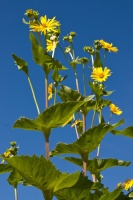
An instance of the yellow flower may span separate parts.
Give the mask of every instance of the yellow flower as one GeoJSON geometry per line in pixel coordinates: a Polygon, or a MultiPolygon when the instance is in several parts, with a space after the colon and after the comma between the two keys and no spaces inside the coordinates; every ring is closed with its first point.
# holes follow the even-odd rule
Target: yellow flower
{"type": "Polygon", "coordinates": [[[56,48],[58,41],[54,41],[46,39],[48,40],[46,40],[46,44],[47,48],[46,46],[47,52],[54,51],[55,47],[56,48]]]}
{"type": "Polygon", "coordinates": [[[45,36],[47,32],[57,32],[57,27],[61,25],[60,24],[59,22],[55,20],[55,17],[51,19],[47,19],[47,18],[46,14],[44,17],[40,17],[40,24],[34,23],[32,22],[30,25],[31,31],[37,32],[41,32],[44,33],[45,36]]]}
{"type": "Polygon", "coordinates": [[[49,84],[48,89],[48,95],[49,93],[48,99],[49,101],[52,97],[52,88],[53,84],[51,84],[53,83],[49,84]]]}
{"type": "Polygon", "coordinates": [[[124,182],[126,183],[123,183],[123,185],[125,189],[126,190],[131,189],[129,188],[133,187],[133,179],[129,179],[124,182]]]}
{"type": "Polygon", "coordinates": [[[118,48],[117,47],[113,47],[113,44],[112,43],[108,43],[103,40],[99,40],[100,44],[101,42],[102,48],[103,48],[110,52],[111,51],[112,51],[116,53],[118,50],[118,48]]]}
{"type": "Polygon", "coordinates": [[[91,78],[95,80],[96,81],[101,82],[106,81],[106,80],[108,77],[109,75],[110,77],[111,73],[110,68],[109,70],[106,66],[103,71],[102,67],[97,67],[99,68],[94,68],[91,75],[91,78]]]}
{"type": "Polygon", "coordinates": [[[118,108],[120,107],[116,107],[114,104],[110,104],[110,110],[113,114],[117,114],[118,115],[122,114],[122,111],[118,108]]]}
{"type": "Polygon", "coordinates": [[[9,157],[10,153],[10,151],[7,151],[3,153],[3,156],[7,158],[9,157]]]}

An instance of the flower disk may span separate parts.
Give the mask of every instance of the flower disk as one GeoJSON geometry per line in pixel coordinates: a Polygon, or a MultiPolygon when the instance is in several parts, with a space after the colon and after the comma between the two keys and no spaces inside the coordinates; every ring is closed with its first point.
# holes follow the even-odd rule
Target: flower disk
{"type": "Polygon", "coordinates": [[[103,48],[110,52],[111,51],[116,53],[118,51],[117,47],[113,47],[113,46],[112,42],[111,44],[106,42],[103,40],[99,40],[99,41],[102,46],[102,48],[103,48]]]}
{"type": "Polygon", "coordinates": [[[44,33],[45,36],[47,32],[57,32],[57,27],[61,25],[60,24],[59,22],[55,20],[55,17],[51,19],[47,19],[47,18],[46,14],[44,17],[40,17],[40,24],[32,22],[30,25],[31,31],[37,32],[41,32],[44,33]]]}
{"type": "Polygon", "coordinates": [[[99,68],[94,68],[91,75],[91,78],[95,80],[94,81],[102,82],[107,80],[106,79],[108,78],[109,75],[110,77],[111,73],[110,68],[109,70],[106,66],[103,71],[102,67],[97,67],[99,68]]]}
{"type": "Polygon", "coordinates": [[[116,107],[114,104],[110,104],[110,110],[113,114],[117,114],[118,115],[122,114],[122,111],[118,108],[120,107],[116,107]]]}

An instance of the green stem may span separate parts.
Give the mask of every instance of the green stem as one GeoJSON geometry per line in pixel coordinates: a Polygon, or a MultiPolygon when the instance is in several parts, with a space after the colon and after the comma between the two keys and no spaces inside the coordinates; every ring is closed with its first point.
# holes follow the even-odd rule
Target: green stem
{"type": "Polygon", "coordinates": [[[96,114],[96,110],[94,110],[94,112],[92,120],[91,129],[94,125],[94,122],[96,114]]]}
{"type": "Polygon", "coordinates": [[[79,94],[80,91],[79,90],[78,77],[76,70],[76,66],[74,69],[75,78],[76,82],[76,87],[79,94]]]}
{"type": "MultiPolygon", "coordinates": [[[[84,114],[82,114],[83,124],[83,133],[85,133],[86,129],[86,115],[84,114]]],[[[83,170],[84,176],[86,176],[87,170],[87,162],[83,161],[83,170]]]]}
{"type": "Polygon", "coordinates": [[[84,90],[84,96],[86,96],[86,89],[85,76],[85,65],[83,63],[83,78],[84,90]]]}
{"type": "MultiPolygon", "coordinates": [[[[78,140],[79,138],[78,132],[77,128],[76,123],[74,126],[77,138],[78,140]]],[[[75,115],[73,115],[73,118],[75,122],[75,115]]]]}
{"type": "Polygon", "coordinates": [[[54,93],[54,106],[56,103],[56,98],[57,90],[57,86],[55,86],[54,93]]]}
{"type": "Polygon", "coordinates": [[[112,117],[112,112],[110,113],[110,117],[108,123],[109,125],[112,117]]]}
{"type": "Polygon", "coordinates": [[[35,94],[31,81],[29,76],[28,75],[28,80],[32,93],[35,104],[37,109],[38,115],[40,114],[39,106],[38,105],[35,94]]]}
{"type": "Polygon", "coordinates": [[[45,105],[47,109],[48,107],[48,74],[46,74],[45,79],[45,105]]]}
{"type": "Polygon", "coordinates": [[[94,59],[92,54],[91,56],[92,64],[92,68],[94,68],[94,59]]]}
{"type": "Polygon", "coordinates": [[[18,186],[14,187],[14,190],[15,200],[18,200],[18,196],[17,187],[18,186]]]}
{"type": "Polygon", "coordinates": [[[41,34],[37,32],[39,42],[40,42],[41,47],[42,47],[42,43],[40,35],[41,34]]]}

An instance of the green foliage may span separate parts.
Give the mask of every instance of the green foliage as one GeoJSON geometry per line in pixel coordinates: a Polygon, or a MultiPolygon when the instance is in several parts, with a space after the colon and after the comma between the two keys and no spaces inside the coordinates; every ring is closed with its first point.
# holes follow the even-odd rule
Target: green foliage
{"type": "Polygon", "coordinates": [[[16,65],[17,65],[18,69],[21,70],[28,76],[28,65],[26,61],[25,61],[21,58],[20,58],[14,54],[12,54],[12,56],[16,65]]]}
{"type": "Polygon", "coordinates": [[[112,130],[111,132],[115,135],[123,135],[127,137],[133,138],[133,126],[129,126],[131,127],[127,127],[126,129],[122,130],[112,130]]]}
{"type": "Polygon", "coordinates": [[[101,60],[100,57],[99,52],[98,54],[97,50],[95,55],[96,55],[94,62],[94,67],[98,68],[96,67],[102,67],[103,65],[101,60]]]}
{"type": "MultiPolygon", "coordinates": [[[[116,166],[126,166],[126,167],[130,165],[131,163],[132,162],[127,162],[125,161],[112,158],[103,159],[93,158],[95,159],[89,160],[87,162],[87,169],[91,174],[95,174],[98,180],[100,177],[100,172],[108,168],[116,166]]],[[[74,157],[64,157],[63,159],[73,163],[74,164],[75,164],[81,167],[82,169],[83,163],[82,159],[81,159],[74,157]]]]}
{"type": "Polygon", "coordinates": [[[54,60],[54,58],[53,58],[45,51],[41,45],[39,45],[35,37],[31,32],[30,34],[30,38],[32,45],[32,51],[33,57],[35,62],[42,67],[45,73],[45,74],[49,74],[52,69],[54,69],[55,65],[58,69],[62,69],[62,70],[66,69],[65,67],[61,65],[61,64],[58,60],[54,60]]]}
{"type": "Polygon", "coordinates": [[[92,128],[91,128],[87,131],[75,142],[71,144],[59,143],[57,145],[54,150],[51,151],[51,156],[58,155],[71,153],[80,155],[82,158],[82,160],[87,161],[88,159],[88,154],[90,153],[97,148],[100,143],[106,134],[115,128],[122,124],[123,124],[124,121],[122,120],[117,123],[113,125],[105,124],[99,124],[99,125],[92,128]]]}
{"type": "Polygon", "coordinates": [[[19,183],[23,182],[23,180],[22,176],[18,173],[16,169],[14,169],[9,176],[8,179],[7,179],[9,184],[16,188],[19,183]]]}
{"type": "MultiPolygon", "coordinates": [[[[82,192],[85,193],[90,190],[93,188],[93,182],[92,182],[85,177],[81,172],[76,172],[72,174],[64,173],[62,173],[58,170],[55,167],[50,161],[48,161],[42,156],[39,158],[35,155],[31,157],[27,156],[17,156],[9,158],[5,158],[5,159],[21,176],[30,184],[34,186],[42,191],[46,200],[51,200],[54,195],[63,197],[63,195],[61,195],[66,188],[67,191],[69,187],[70,188],[73,189],[72,193],[76,193],[74,192],[82,189],[82,192]]],[[[15,180],[12,173],[12,177],[11,177],[10,178],[11,183],[15,185],[15,180]],[[13,181],[12,178],[14,179],[14,183],[13,181]]],[[[15,173],[15,178],[16,178],[16,174],[15,173]]],[[[101,187],[100,184],[99,187],[101,187]]]]}
{"type": "Polygon", "coordinates": [[[50,107],[44,111],[43,112],[42,114],[38,115],[38,117],[34,120],[22,117],[14,123],[13,127],[16,128],[20,128],[28,130],[32,130],[41,131],[45,133],[45,134],[49,134],[49,133],[52,128],[56,128],[63,125],[65,123],[66,123],[79,107],[85,103],[85,101],[80,101],[78,102],[69,102],[59,103],[55,105],[50,107]]]}
{"type": "Polygon", "coordinates": [[[13,166],[12,168],[9,164],[0,164],[0,174],[5,174],[3,173],[11,172],[13,170],[13,166]]]}

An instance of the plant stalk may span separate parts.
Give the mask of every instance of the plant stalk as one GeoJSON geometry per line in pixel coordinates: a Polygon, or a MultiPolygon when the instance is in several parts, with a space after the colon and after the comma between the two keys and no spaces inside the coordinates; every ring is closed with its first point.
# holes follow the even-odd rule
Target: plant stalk
{"type": "Polygon", "coordinates": [[[18,186],[14,187],[14,192],[15,200],[18,200],[18,194],[17,187],[18,186]]]}
{"type": "Polygon", "coordinates": [[[40,114],[40,110],[37,102],[34,90],[29,76],[28,75],[28,80],[32,93],[35,104],[37,109],[38,115],[40,114]]]}
{"type": "Polygon", "coordinates": [[[46,74],[45,77],[45,105],[47,109],[48,107],[48,74],[46,74]]]}

